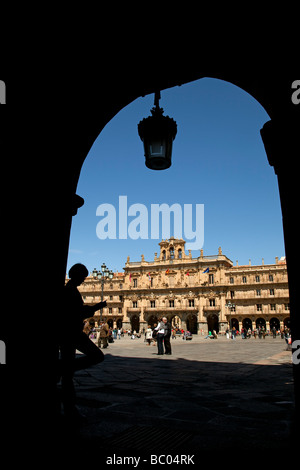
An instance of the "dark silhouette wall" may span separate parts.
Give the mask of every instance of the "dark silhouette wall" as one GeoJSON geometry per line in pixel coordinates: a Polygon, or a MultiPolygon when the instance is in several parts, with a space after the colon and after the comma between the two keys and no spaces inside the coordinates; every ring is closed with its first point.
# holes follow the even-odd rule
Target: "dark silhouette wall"
{"type": "MultiPolygon", "coordinates": [[[[292,92],[291,85],[298,77],[292,72],[286,71],[280,76],[277,71],[258,68],[244,74],[220,67],[216,70],[203,62],[201,66],[181,64],[179,58],[175,65],[162,67],[159,74],[148,66],[144,72],[139,66],[123,68],[102,63],[102,73],[97,72],[100,63],[90,64],[79,74],[80,66],[72,67],[66,72],[28,78],[21,91],[15,77],[7,88],[7,104],[11,99],[12,107],[1,111],[1,142],[6,151],[6,159],[9,169],[4,172],[9,175],[14,194],[18,202],[14,209],[9,210],[6,227],[10,227],[10,240],[23,248],[17,270],[12,269],[12,279],[19,284],[18,297],[22,300],[15,313],[22,326],[22,333],[26,339],[28,363],[26,373],[32,379],[27,381],[27,393],[22,393],[20,404],[30,402],[29,412],[44,404],[46,393],[50,396],[42,423],[52,419],[55,406],[55,389],[54,370],[56,357],[55,338],[60,319],[59,300],[65,277],[71,221],[83,201],[76,196],[76,188],[83,163],[91,147],[105,125],[124,107],[138,97],[205,77],[210,77],[228,81],[240,87],[253,96],[264,108],[271,118],[261,130],[267,156],[277,175],[281,201],[290,293],[290,304],[293,339],[300,339],[300,316],[297,310],[297,278],[292,273],[296,272],[298,240],[297,216],[298,186],[297,161],[300,155],[299,122],[300,105],[295,105],[291,99],[292,92]],[[28,95],[27,105],[14,110],[13,93],[15,89],[14,100],[19,103],[24,100],[25,87],[28,95]],[[20,317],[20,308],[25,313],[25,305],[30,311],[29,315],[20,317]]],[[[296,396],[300,395],[299,374],[299,365],[294,365],[296,396]]],[[[7,361],[20,361],[19,352],[14,358],[8,337],[7,361]]],[[[12,385],[18,388],[18,380],[12,376],[12,385]]]]}

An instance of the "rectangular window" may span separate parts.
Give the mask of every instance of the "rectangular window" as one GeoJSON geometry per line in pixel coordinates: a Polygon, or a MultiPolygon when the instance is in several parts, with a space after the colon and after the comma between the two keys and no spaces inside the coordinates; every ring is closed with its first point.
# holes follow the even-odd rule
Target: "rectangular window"
{"type": "Polygon", "coordinates": [[[256,294],[257,296],[261,296],[261,290],[260,289],[256,289],[256,294]]]}
{"type": "Polygon", "coordinates": [[[189,299],[189,307],[194,307],[194,299],[189,299]]]}
{"type": "Polygon", "coordinates": [[[214,274],[209,274],[209,284],[213,284],[214,282],[214,274]]]}
{"type": "Polygon", "coordinates": [[[255,278],[256,282],[260,282],[260,276],[258,275],[257,274],[255,278]]]}
{"type": "Polygon", "coordinates": [[[232,277],[230,277],[230,284],[234,284],[234,278],[232,277]]]}
{"type": "Polygon", "coordinates": [[[137,308],[138,307],[137,302],[138,301],[133,301],[133,308],[137,308]]]}
{"type": "Polygon", "coordinates": [[[272,282],[273,282],[273,276],[271,273],[269,276],[269,281],[272,282]]]}
{"type": "Polygon", "coordinates": [[[155,301],[150,301],[150,304],[151,308],[155,308],[155,301]]]}
{"type": "Polygon", "coordinates": [[[270,289],[270,295],[274,296],[275,294],[274,289],[270,289]]]}
{"type": "Polygon", "coordinates": [[[235,292],[234,291],[230,291],[231,300],[232,299],[235,297],[235,292]]]}
{"type": "Polygon", "coordinates": [[[261,312],[262,310],[262,304],[257,304],[257,311],[261,312]]]}
{"type": "Polygon", "coordinates": [[[215,306],[215,299],[209,299],[210,306],[213,307],[215,306]]]}
{"type": "Polygon", "coordinates": [[[169,307],[174,307],[174,300],[169,300],[169,307]]]}
{"type": "Polygon", "coordinates": [[[271,311],[275,311],[276,309],[276,304],[270,304],[270,309],[271,311]]]}
{"type": "Polygon", "coordinates": [[[242,281],[243,283],[247,283],[247,277],[245,276],[243,276],[242,281]]]}
{"type": "Polygon", "coordinates": [[[133,287],[137,287],[137,279],[133,279],[133,287]]]}

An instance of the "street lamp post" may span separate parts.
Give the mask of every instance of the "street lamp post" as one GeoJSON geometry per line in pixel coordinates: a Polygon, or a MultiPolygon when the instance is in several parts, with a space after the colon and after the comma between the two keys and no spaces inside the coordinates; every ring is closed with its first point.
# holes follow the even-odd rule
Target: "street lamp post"
{"type": "Polygon", "coordinates": [[[231,312],[233,307],[234,309],[235,305],[236,304],[234,304],[229,301],[228,301],[226,305],[225,305],[228,309],[229,307],[229,328],[230,332],[232,328],[231,321],[231,312]]]}
{"type": "MultiPolygon", "coordinates": [[[[99,271],[95,267],[92,273],[94,278],[94,279],[98,279],[101,283],[101,302],[103,302],[104,284],[105,280],[108,279],[112,279],[113,277],[113,271],[108,269],[104,262],[101,266],[101,271],[99,271]]],[[[100,322],[102,321],[102,317],[103,309],[102,307],[100,310],[100,322]]]]}

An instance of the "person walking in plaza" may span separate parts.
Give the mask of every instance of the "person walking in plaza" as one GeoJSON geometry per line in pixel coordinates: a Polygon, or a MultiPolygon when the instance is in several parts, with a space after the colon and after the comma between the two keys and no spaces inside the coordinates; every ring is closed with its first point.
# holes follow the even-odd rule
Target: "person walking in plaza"
{"type": "Polygon", "coordinates": [[[88,335],[88,337],[90,337],[92,332],[95,327],[95,321],[93,317],[92,318],[86,319],[84,323],[84,327],[83,329],[84,333],[88,335]]]}
{"type": "Polygon", "coordinates": [[[91,366],[99,363],[104,360],[104,355],[90,339],[84,331],[84,319],[90,318],[98,310],[106,306],[106,302],[101,302],[91,306],[84,305],[81,295],[77,288],[85,279],[88,275],[88,269],[83,265],[79,263],[72,266],[69,272],[69,281],[64,287],[62,300],[61,319],[60,329],[58,333],[58,344],[60,352],[60,358],[58,364],[58,381],[61,377],[62,393],[62,399],[65,416],[72,419],[76,419],[79,415],[78,411],[75,405],[75,390],[73,380],[74,372],[91,366]],[[76,350],[81,351],[84,355],[76,359],[76,350]]]}
{"type": "Polygon", "coordinates": [[[98,346],[100,350],[101,346],[102,344],[104,349],[108,347],[109,330],[109,327],[107,323],[103,321],[101,322],[100,323],[100,328],[98,340],[98,346]]]}
{"type": "Polygon", "coordinates": [[[164,339],[165,325],[161,318],[159,318],[157,327],[155,329],[157,332],[156,340],[157,340],[158,351],[158,355],[163,355],[164,353],[163,343],[164,339]]]}
{"type": "Polygon", "coordinates": [[[164,340],[165,353],[166,355],[170,355],[172,354],[171,347],[170,339],[171,335],[171,330],[172,328],[170,323],[166,317],[163,317],[162,322],[163,320],[164,326],[164,335],[163,342],[164,340]]]}
{"type": "Polygon", "coordinates": [[[166,317],[162,317],[164,318],[159,318],[159,322],[157,327],[154,329],[157,330],[157,337],[158,355],[170,355],[172,354],[171,349],[170,339],[171,333],[171,325],[168,321],[166,317]]]}
{"type": "Polygon", "coordinates": [[[148,345],[149,346],[150,346],[152,339],[152,330],[150,325],[148,325],[148,327],[145,333],[145,339],[148,345]]]}
{"type": "Polygon", "coordinates": [[[288,348],[289,345],[289,340],[291,336],[291,330],[289,329],[285,326],[284,329],[284,338],[288,348]]]}
{"type": "Polygon", "coordinates": [[[234,326],[232,329],[232,339],[235,340],[236,340],[236,329],[234,326]]]}

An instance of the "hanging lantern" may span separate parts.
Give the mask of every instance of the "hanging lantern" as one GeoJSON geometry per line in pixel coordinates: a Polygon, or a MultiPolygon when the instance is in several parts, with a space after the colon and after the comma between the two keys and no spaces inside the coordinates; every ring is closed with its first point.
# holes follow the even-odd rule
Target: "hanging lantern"
{"type": "Polygon", "coordinates": [[[159,107],[160,92],[155,93],[154,107],[151,111],[152,116],[143,119],[138,125],[138,133],[144,145],[145,163],[148,168],[155,170],[161,170],[169,168],[171,165],[172,149],[173,141],[175,138],[177,131],[177,123],[171,118],[163,115],[164,110],[159,107]]]}

